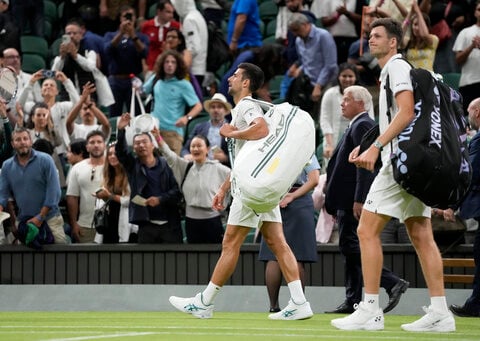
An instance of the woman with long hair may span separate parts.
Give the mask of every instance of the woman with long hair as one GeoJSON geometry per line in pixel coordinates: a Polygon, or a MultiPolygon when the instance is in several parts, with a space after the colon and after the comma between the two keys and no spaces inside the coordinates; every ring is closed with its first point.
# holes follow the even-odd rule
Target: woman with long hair
{"type": "Polygon", "coordinates": [[[108,230],[103,234],[103,238],[99,237],[97,232],[96,242],[110,243],[127,242],[129,241],[131,233],[136,233],[136,225],[129,224],[128,215],[128,211],[130,200],[130,189],[127,174],[123,166],[119,161],[115,152],[115,142],[108,145],[107,153],[105,157],[105,166],[103,170],[103,187],[96,192],[96,197],[105,201],[101,204],[108,204],[108,230]]]}
{"type": "MultiPolygon", "coordinates": [[[[355,64],[343,63],[340,64],[337,79],[338,84],[326,90],[321,100],[320,121],[320,126],[324,136],[323,143],[323,156],[328,159],[332,156],[334,150],[343,133],[348,126],[349,122],[347,119],[342,116],[341,104],[343,96],[343,90],[352,85],[358,84],[358,76],[355,64]]],[[[369,114],[372,118],[374,117],[373,106],[370,110],[369,114]]]]}
{"type": "MultiPolygon", "coordinates": [[[[62,140],[60,134],[56,129],[52,120],[49,107],[46,103],[42,102],[34,105],[31,110],[26,126],[30,134],[33,143],[39,139],[45,139],[54,147],[60,146],[62,144],[62,140]]],[[[57,153],[53,153],[52,156],[59,174],[61,188],[66,186],[64,169],[57,153]]]]}
{"type": "Polygon", "coordinates": [[[427,69],[428,70],[433,71],[433,67],[436,51],[439,44],[439,40],[437,36],[429,32],[430,28],[430,19],[428,15],[420,10],[416,0],[413,2],[411,10],[404,21],[402,27],[405,34],[410,29],[411,33],[408,41],[406,44],[404,38],[405,57],[414,67],[427,69]]]}

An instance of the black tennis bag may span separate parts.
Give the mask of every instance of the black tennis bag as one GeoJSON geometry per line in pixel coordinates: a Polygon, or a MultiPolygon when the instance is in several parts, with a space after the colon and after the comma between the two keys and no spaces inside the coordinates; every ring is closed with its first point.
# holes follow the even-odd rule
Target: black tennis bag
{"type": "MultiPolygon", "coordinates": [[[[410,72],[414,93],[415,109],[415,118],[411,123],[398,137],[398,151],[391,156],[394,177],[397,182],[409,193],[415,196],[427,205],[436,208],[445,209],[449,207],[457,207],[467,192],[471,181],[472,169],[469,159],[467,145],[466,120],[463,112],[461,95],[455,90],[434,77],[428,70],[412,68],[410,72]]],[[[387,102],[390,109],[393,95],[387,85],[387,102]]],[[[388,78],[386,84],[390,84],[388,78]]]]}

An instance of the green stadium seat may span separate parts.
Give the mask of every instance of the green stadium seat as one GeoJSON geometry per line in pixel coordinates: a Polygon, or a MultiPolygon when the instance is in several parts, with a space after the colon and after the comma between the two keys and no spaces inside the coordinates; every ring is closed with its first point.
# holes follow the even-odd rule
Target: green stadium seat
{"type": "Polygon", "coordinates": [[[58,4],[57,11],[58,18],[59,20],[63,18],[64,6],[65,5],[64,2],[62,2],[58,4]]]}
{"type": "Polygon", "coordinates": [[[58,19],[59,17],[57,11],[57,5],[53,2],[49,0],[44,0],[44,13],[45,19],[51,22],[51,23],[55,23],[58,19]]]}
{"type": "Polygon", "coordinates": [[[41,37],[27,35],[23,35],[20,39],[21,43],[21,47],[22,53],[35,54],[41,56],[45,61],[48,57],[49,50],[48,48],[48,44],[46,39],[41,37]]]}
{"type": "Polygon", "coordinates": [[[260,19],[267,23],[272,20],[276,19],[278,12],[278,8],[276,4],[272,1],[266,1],[259,4],[259,9],[260,19]]]}
{"type": "Polygon", "coordinates": [[[274,78],[269,81],[269,90],[272,100],[278,98],[280,94],[280,86],[284,77],[284,75],[276,75],[274,78]]]}
{"type": "Polygon", "coordinates": [[[270,36],[275,35],[276,31],[276,19],[275,19],[268,22],[265,28],[264,35],[262,36],[266,37],[270,36]]]}
{"type": "Polygon", "coordinates": [[[448,85],[452,88],[458,91],[459,87],[459,82],[461,74],[459,73],[444,73],[446,74],[442,74],[443,80],[444,83],[448,85]]]}
{"type": "Polygon", "coordinates": [[[204,122],[209,120],[210,118],[209,114],[206,112],[202,111],[199,116],[196,117],[189,122],[186,129],[185,136],[185,142],[193,132],[194,129],[197,124],[204,122]]]}
{"type": "Polygon", "coordinates": [[[46,67],[46,63],[44,59],[40,56],[36,54],[32,54],[24,53],[22,56],[22,71],[23,71],[27,73],[34,73],[39,70],[41,69],[45,69],[46,67]]]}
{"type": "Polygon", "coordinates": [[[148,8],[147,19],[151,19],[155,17],[156,13],[156,11],[157,3],[152,4],[149,8],[148,8]]]}
{"type": "Polygon", "coordinates": [[[59,47],[62,42],[62,38],[56,38],[58,39],[54,40],[50,46],[49,50],[50,58],[52,59],[59,55],[59,47]]]}
{"type": "Polygon", "coordinates": [[[272,36],[265,37],[263,40],[263,45],[276,43],[276,40],[275,35],[270,35],[272,36]]]}

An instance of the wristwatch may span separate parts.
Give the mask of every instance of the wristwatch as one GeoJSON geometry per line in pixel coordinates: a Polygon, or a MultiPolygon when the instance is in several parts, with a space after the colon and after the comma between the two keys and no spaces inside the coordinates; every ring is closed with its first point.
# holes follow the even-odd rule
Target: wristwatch
{"type": "Polygon", "coordinates": [[[375,143],[374,141],[373,146],[375,146],[377,148],[381,151],[383,150],[383,146],[381,142],[379,140],[375,140],[375,143]]]}
{"type": "Polygon", "coordinates": [[[192,116],[188,115],[186,115],[186,116],[189,122],[190,121],[192,120],[192,116]]]}

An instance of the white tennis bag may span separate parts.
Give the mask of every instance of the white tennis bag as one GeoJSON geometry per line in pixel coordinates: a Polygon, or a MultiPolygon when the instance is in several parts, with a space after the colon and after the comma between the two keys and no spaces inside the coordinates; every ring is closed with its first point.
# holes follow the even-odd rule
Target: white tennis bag
{"type": "MultiPolygon", "coordinates": [[[[137,134],[146,132],[150,133],[153,128],[155,127],[159,128],[159,120],[152,115],[145,112],[145,109],[139,93],[135,88],[132,88],[132,93],[130,107],[130,114],[131,118],[130,125],[125,128],[125,137],[128,145],[131,146],[133,145],[133,137],[137,134]],[[135,114],[135,103],[136,99],[138,101],[141,113],[138,117],[135,114]]],[[[153,144],[154,142],[155,147],[159,147],[156,141],[152,135],[153,144]]],[[[121,118],[118,116],[117,120],[121,118]]]]}
{"type": "Polygon", "coordinates": [[[314,122],[308,113],[286,102],[276,105],[264,101],[253,100],[261,106],[265,113],[264,117],[269,127],[269,133],[264,139],[246,141],[235,157],[232,170],[232,195],[239,198],[243,204],[258,213],[268,212],[277,206],[282,198],[289,190],[303,169],[309,162],[315,150],[315,133],[314,122]]]}

